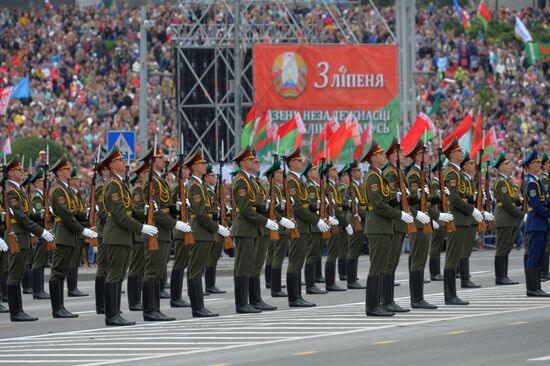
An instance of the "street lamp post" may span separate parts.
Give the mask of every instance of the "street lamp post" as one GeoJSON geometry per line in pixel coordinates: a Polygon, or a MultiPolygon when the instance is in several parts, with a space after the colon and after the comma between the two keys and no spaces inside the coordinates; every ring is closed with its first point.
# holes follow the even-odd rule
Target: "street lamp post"
{"type": "Polygon", "coordinates": [[[143,157],[146,153],[148,149],[148,122],[147,101],[148,97],[147,88],[147,31],[153,24],[151,21],[146,19],[147,16],[146,11],[146,6],[141,6],[140,33],[140,85],[139,94],[140,98],[139,113],[139,130],[140,156],[143,157]]]}

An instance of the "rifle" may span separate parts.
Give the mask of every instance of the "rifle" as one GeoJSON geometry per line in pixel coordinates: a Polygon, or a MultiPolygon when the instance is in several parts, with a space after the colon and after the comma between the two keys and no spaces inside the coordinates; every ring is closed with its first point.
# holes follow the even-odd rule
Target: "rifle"
{"type": "MultiPolygon", "coordinates": [[[[224,162],[224,143],[222,139],[221,146],[221,150],[220,169],[218,179],[218,194],[219,198],[218,201],[220,206],[219,219],[219,223],[221,226],[228,227],[227,220],[226,206],[225,193],[225,189],[222,176],[224,162]]],[[[229,249],[233,248],[233,243],[231,237],[223,237],[223,249],[229,249]]],[[[274,200],[271,204],[273,205],[274,200]]]]}
{"type": "MultiPolygon", "coordinates": [[[[421,174],[420,179],[421,183],[420,190],[421,188],[420,207],[421,212],[427,212],[426,201],[426,193],[424,187],[426,186],[425,181],[426,183],[426,175],[424,161],[425,154],[426,148],[426,130],[424,136],[424,144],[421,155],[421,164],[420,162],[421,174]]],[[[423,233],[428,234],[433,231],[430,223],[426,224],[423,224],[422,231],[423,233]]]]}
{"type": "MultiPolygon", "coordinates": [[[[487,198],[485,204],[485,211],[490,212],[491,212],[490,192],[489,183],[490,182],[489,175],[489,162],[487,162],[486,170],[485,175],[485,193],[487,198]]],[[[496,230],[494,221],[489,221],[487,224],[487,230],[492,231],[496,230]]]]}
{"type": "MultiPolygon", "coordinates": [[[[43,198],[44,214],[44,229],[49,231],[51,226],[51,217],[49,195],[50,187],[50,183],[48,175],[49,165],[49,145],[47,145],[46,152],[47,157],[46,162],[44,176],[43,198]]],[[[55,242],[47,242],[47,251],[53,251],[57,248],[55,242]]],[[[95,187],[92,188],[95,190],[95,187]]]]}
{"type": "Polygon", "coordinates": [[[20,252],[20,249],[17,240],[17,238],[13,230],[12,223],[12,219],[8,201],[8,193],[6,188],[7,178],[7,171],[6,155],[4,150],[3,152],[3,162],[2,169],[3,173],[2,186],[2,194],[4,206],[6,231],[8,234],[8,238],[9,252],[13,255],[20,252]]]}
{"type": "MultiPolygon", "coordinates": [[[[441,208],[444,213],[448,213],[449,211],[448,205],[447,196],[445,192],[445,186],[444,182],[443,169],[441,157],[442,155],[441,134],[440,132],[439,137],[440,145],[438,149],[438,163],[439,167],[438,172],[439,186],[441,197],[441,208]]],[[[456,227],[453,220],[447,223],[447,233],[451,233],[456,231],[456,227]]]]}
{"type": "MultiPolygon", "coordinates": [[[[409,208],[408,204],[408,200],[407,191],[404,180],[403,173],[401,169],[400,160],[400,140],[399,127],[397,130],[398,141],[397,144],[397,158],[396,163],[397,177],[401,194],[401,205],[404,212],[412,215],[409,208]]],[[[406,232],[409,234],[417,232],[414,222],[406,225],[406,232]]]]}
{"type": "MultiPolygon", "coordinates": [[[[320,168],[321,172],[320,177],[320,202],[319,213],[320,217],[324,222],[328,224],[327,210],[326,203],[326,181],[325,176],[323,172],[323,168],[325,163],[325,159],[323,156],[320,160],[320,168]]],[[[332,235],[330,231],[322,232],[322,239],[329,239],[332,235]]]]}
{"type": "Polygon", "coordinates": [[[348,188],[350,192],[351,204],[351,211],[353,223],[353,228],[354,232],[359,232],[363,231],[360,219],[358,212],[358,208],[357,206],[355,188],[353,184],[351,168],[348,172],[349,180],[349,184],[348,188]]]}
{"type": "MultiPolygon", "coordinates": [[[[482,158],[484,148],[480,148],[478,152],[478,159],[476,171],[477,194],[476,201],[476,208],[481,212],[483,212],[483,187],[481,174],[482,158]]],[[[477,231],[480,232],[487,230],[487,228],[484,220],[483,220],[477,224],[477,231]]]]}
{"type": "MultiPolygon", "coordinates": [[[[272,171],[270,175],[269,181],[270,189],[270,200],[271,202],[269,210],[269,219],[276,222],[276,215],[275,206],[276,198],[275,185],[274,172],[272,171]]],[[[275,241],[280,239],[280,236],[278,230],[270,230],[270,240],[275,241]]],[[[278,162],[278,155],[276,152],[274,155],[274,162],[278,162]]]]}
{"type": "MultiPolygon", "coordinates": [[[[149,177],[148,198],[148,205],[149,207],[147,213],[147,225],[154,225],[154,212],[155,206],[154,195],[153,168],[157,147],[157,136],[155,136],[153,155],[150,159],[149,164],[149,177]]],[[[148,249],[151,251],[159,251],[159,246],[157,236],[151,235],[148,239],[148,249]]],[[[184,206],[183,201],[181,206],[184,206]]]]}
{"type": "Polygon", "coordinates": [[[525,148],[523,148],[523,159],[521,175],[521,188],[522,198],[522,209],[524,213],[528,213],[527,200],[526,192],[525,179],[525,168],[524,164],[526,156],[525,152],[525,148]]]}
{"type": "MultiPolygon", "coordinates": [[[[288,180],[285,176],[286,176],[286,156],[282,156],[283,166],[283,171],[284,177],[283,182],[283,188],[286,205],[285,204],[286,216],[289,220],[295,221],[293,215],[291,201],[289,192],[288,187],[288,180]]],[[[299,229],[296,227],[290,230],[289,235],[290,239],[295,239],[300,237],[299,229]]]]}
{"type": "MultiPolygon", "coordinates": [[[[183,133],[181,139],[182,143],[181,144],[181,155],[180,153],[181,164],[178,171],[179,176],[178,177],[178,182],[180,199],[181,203],[180,210],[180,219],[184,222],[188,222],[187,211],[187,199],[185,187],[182,175],[183,167],[184,152],[183,147],[183,133]]],[[[184,245],[191,245],[195,243],[193,236],[191,232],[184,232],[184,245]]]]}
{"type": "Polygon", "coordinates": [[[130,152],[127,152],[128,156],[127,159],[127,163],[125,167],[125,175],[124,180],[125,184],[128,184],[129,182],[129,177],[130,159],[130,152]]]}
{"type": "MultiPolygon", "coordinates": [[[[96,208],[96,182],[101,151],[101,145],[99,145],[96,159],[94,165],[90,194],[89,203],[90,204],[88,218],[88,223],[91,230],[96,230],[95,224],[96,208]]],[[[88,236],[85,240],[89,245],[91,247],[98,247],[98,242],[97,238],[88,238],[88,236]]]]}

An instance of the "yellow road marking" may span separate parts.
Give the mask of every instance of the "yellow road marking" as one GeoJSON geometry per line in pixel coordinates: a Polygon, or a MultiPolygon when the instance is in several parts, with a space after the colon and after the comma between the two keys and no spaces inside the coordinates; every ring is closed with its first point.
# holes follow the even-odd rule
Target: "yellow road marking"
{"type": "Polygon", "coordinates": [[[517,321],[519,322],[515,322],[508,324],[511,325],[519,325],[528,324],[528,322],[522,321],[517,321]]]}
{"type": "Polygon", "coordinates": [[[293,355],[298,356],[305,356],[313,354],[318,353],[318,351],[303,351],[305,352],[301,352],[293,353],[293,355]]]}
{"type": "Polygon", "coordinates": [[[232,364],[226,363],[218,363],[216,364],[212,364],[208,366],[229,366],[232,364]]]}
{"type": "Polygon", "coordinates": [[[387,340],[385,341],[381,341],[373,343],[376,345],[380,345],[391,344],[398,343],[401,341],[397,340],[387,340]]]}
{"type": "Polygon", "coordinates": [[[449,335],[463,334],[467,332],[462,330],[458,330],[456,331],[451,331],[446,333],[449,335]]]}

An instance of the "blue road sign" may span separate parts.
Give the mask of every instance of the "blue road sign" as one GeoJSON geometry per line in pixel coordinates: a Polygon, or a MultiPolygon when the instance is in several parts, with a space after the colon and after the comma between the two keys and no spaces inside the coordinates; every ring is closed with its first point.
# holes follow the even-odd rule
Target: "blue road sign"
{"type": "Polygon", "coordinates": [[[130,154],[130,159],[135,159],[136,145],[136,135],[134,131],[108,131],[107,140],[107,147],[109,152],[116,145],[124,156],[125,159],[128,159],[128,154],[130,154]]]}

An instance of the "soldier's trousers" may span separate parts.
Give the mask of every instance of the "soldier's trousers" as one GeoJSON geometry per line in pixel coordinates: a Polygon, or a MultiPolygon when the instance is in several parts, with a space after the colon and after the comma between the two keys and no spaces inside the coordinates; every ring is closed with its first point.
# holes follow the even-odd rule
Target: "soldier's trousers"
{"type": "Polygon", "coordinates": [[[32,254],[32,250],[28,249],[20,248],[20,252],[13,254],[9,254],[8,265],[9,270],[7,280],[7,285],[17,285],[21,282],[24,270],[26,269],[26,266],[29,261],[32,254]]]}
{"type": "Polygon", "coordinates": [[[306,254],[306,264],[316,263],[318,259],[322,254],[322,233],[312,232],[309,236],[309,243],[308,250],[306,254]]]}
{"type": "Polygon", "coordinates": [[[158,240],[159,248],[157,251],[146,250],[145,257],[145,267],[144,282],[150,280],[154,280],[160,278],[166,274],[166,269],[167,265],[166,260],[166,255],[167,247],[170,247],[171,243],[168,241],[162,240],[158,240]]]}
{"type": "Polygon", "coordinates": [[[211,250],[212,242],[208,241],[195,241],[195,243],[190,246],[189,253],[188,275],[188,279],[200,278],[204,272],[210,250],[211,250]]]}
{"type": "Polygon", "coordinates": [[[145,257],[146,243],[142,242],[135,242],[133,246],[131,247],[130,252],[130,261],[128,271],[128,276],[140,276],[144,273],[145,263],[145,257]]]}
{"type": "Polygon", "coordinates": [[[217,265],[218,260],[220,259],[223,248],[223,239],[219,237],[217,241],[216,239],[212,244],[209,252],[208,255],[206,266],[209,267],[216,267],[217,265]]]}
{"type": "Polygon", "coordinates": [[[289,252],[289,262],[287,270],[287,273],[291,273],[300,272],[304,264],[308,245],[310,238],[310,233],[300,233],[300,237],[295,239],[290,239],[289,252]]]}
{"type": "Polygon", "coordinates": [[[71,261],[70,268],[72,268],[79,267],[81,258],[83,242],[84,240],[79,238],[76,242],[75,249],[72,256],[71,261]]]}
{"type": "Polygon", "coordinates": [[[280,234],[280,239],[277,241],[270,241],[268,247],[266,258],[266,265],[271,265],[272,269],[281,269],[288,247],[289,243],[289,239],[287,234],[280,234]]]}
{"type": "Polygon", "coordinates": [[[107,275],[107,268],[106,253],[107,249],[106,248],[102,246],[102,239],[98,238],[97,261],[97,266],[96,277],[106,277],[107,275]]]}
{"type": "Polygon", "coordinates": [[[8,272],[8,262],[9,252],[7,251],[5,252],[0,252],[0,273],[3,273],[8,272]]]}
{"type": "Polygon", "coordinates": [[[236,248],[234,275],[235,277],[246,276],[251,276],[253,271],[253,258],[255,243],[256,239],[251,237],[234,237],[234,240],[236,248]]]}
{"type": "Polygon", "coordinates": [[[423,271],[425,267],[428,256],[429,250],[429,235],[422,232],[422,227],[415,233],[410,235],[411,244],[410,261],[410,272],[423,271]]]}
{"type": "Polygon", "coordinates": [[[107,271],[106,282],[110,283],[119,282],[123,282],[125,278],[129,264],[129,262],[131,247],[124,245],[120,245],[102,244],[107,246],[107,271]]]}
{"type": "Polygon", "coordinates": [[[252,272],[250,276],[255,277],[260,277],[265,260],[266,256],[267,247],[269,240],[269,234],[263,235],[257,238],[253,253],[253,257],[252,261],[253,263],[252,272]]]}
{"type": "Polygon", "coordinates": [[[382,275],[385,271],[386,266],[388,261],[389,252],[388,248],[390,247],[392,240],[392,235],[380,234],[376,234],[372,235],[367,235],[368,240],[369,244],[369,251],[370,261],[369,276],[377,276],[382,275]]]}
{"type": "Polygon", "coordinates": [[[348,257],[350,249],[350,236],[342,228],[338,234],[340,237],[340,241],[338,244],[339,247],[338,256],[339,259],[345,259],[348,257]]]}
{"type": "MultiPolygon", "coordinates": [[[[52,254],[52,265],[51,270],[50,281],[55,280],[64,280],[67,276],[69,272],[71,263],[71,259],[73,255],[74,247],[57,244],[55,249],[52,254]]],[[[104,254],[107,250],[105,247],[104,254]]],[[[105,256],[104,261],[107,260],[105,256]]],[[[107,264],[105,262],[105,267],[107,264]]]]}
{"type": "Polygon", "coordinates": [[[496,228],[496,251],[495,256],[509,256],[509,255],[513,248],[516,240],[517,230],[516,226],[511,227],[500,227],[496,228]]]}
{"type": "Polygon", "coordinates": [[[189,263],[189,259],[190,247],[189,245],[185,245],[183,239],[176,239],[174,241],[175,257],[173,265],[173,270],[184,271],[187,267],[189,263]]]}
{"type": "Polygon", "coordinates": [[[45,240],[41,239],[34,245],[33,250],[33,260],[32,269],[40,269],[45,267],[47,263],[48,259],[48,256],[47,243],[45,240]]]}
{"type": "Polygon", "coordinates": [[[461,258],[463,257],[464,249],[463,249],[469,227],[461,226],[457,226],[455,232],[449,233],[447,235],[447,243],[445,264],[444,269],[447,270],[455,270],[461,258]]]}
{"type": "Polygon", "coordinates": [[[349,238],[349,244],[347,256],[347,259],[356,259],[361,255],[364,244],[364,233],[362,232],[354,232],[349,238]]]}
{"type": "Polygon", "coordinates": [[[529,268],[539,268],[541,265],[543,257],[547,242],[547,232],[532,231],[528,233],[528,255],[526,267],[529,268]]]}
{"type": "Polygon", "coordinates": [[[335,262],[339,257],[340,251],[344,245],[346,249],[346,257],[347,255],[347,238],[342,235],[347,236],[347,233],[337,232],[339,233],[332,234],[331,238],[329,239],[327,244],[328,246],[328,252],[326,262],[335,262]]]}
{"type": "MultiPolygon", "coordinates": [[[[390,274],[396,271],[400,258],[403,247],[404,237],[405,239],[405,233],[397,231],[391,237],[389,245],[387,245],[387,249],[388,253],[386,261],[384,265],[384,274],[390,274]]],[[[370,254],[370,241],[369,239],[369,256],[370,254]]]]}
{"type": "Polygon", "coordinates": [[[469,258],[471,255],[473,248],[475,244],[475,239],[477,231],[477,225],[472,225],[467,229],[466,233],[466,237],[465,239],[462,258],[469,258]]]}
{"type": "Polygon", "coordinates": [[[437,229],[434,229],[430,236],[430,245],[429,258],[439,258],[442,250],[446,233],[446,227],[441,226],[437,229]]]}

